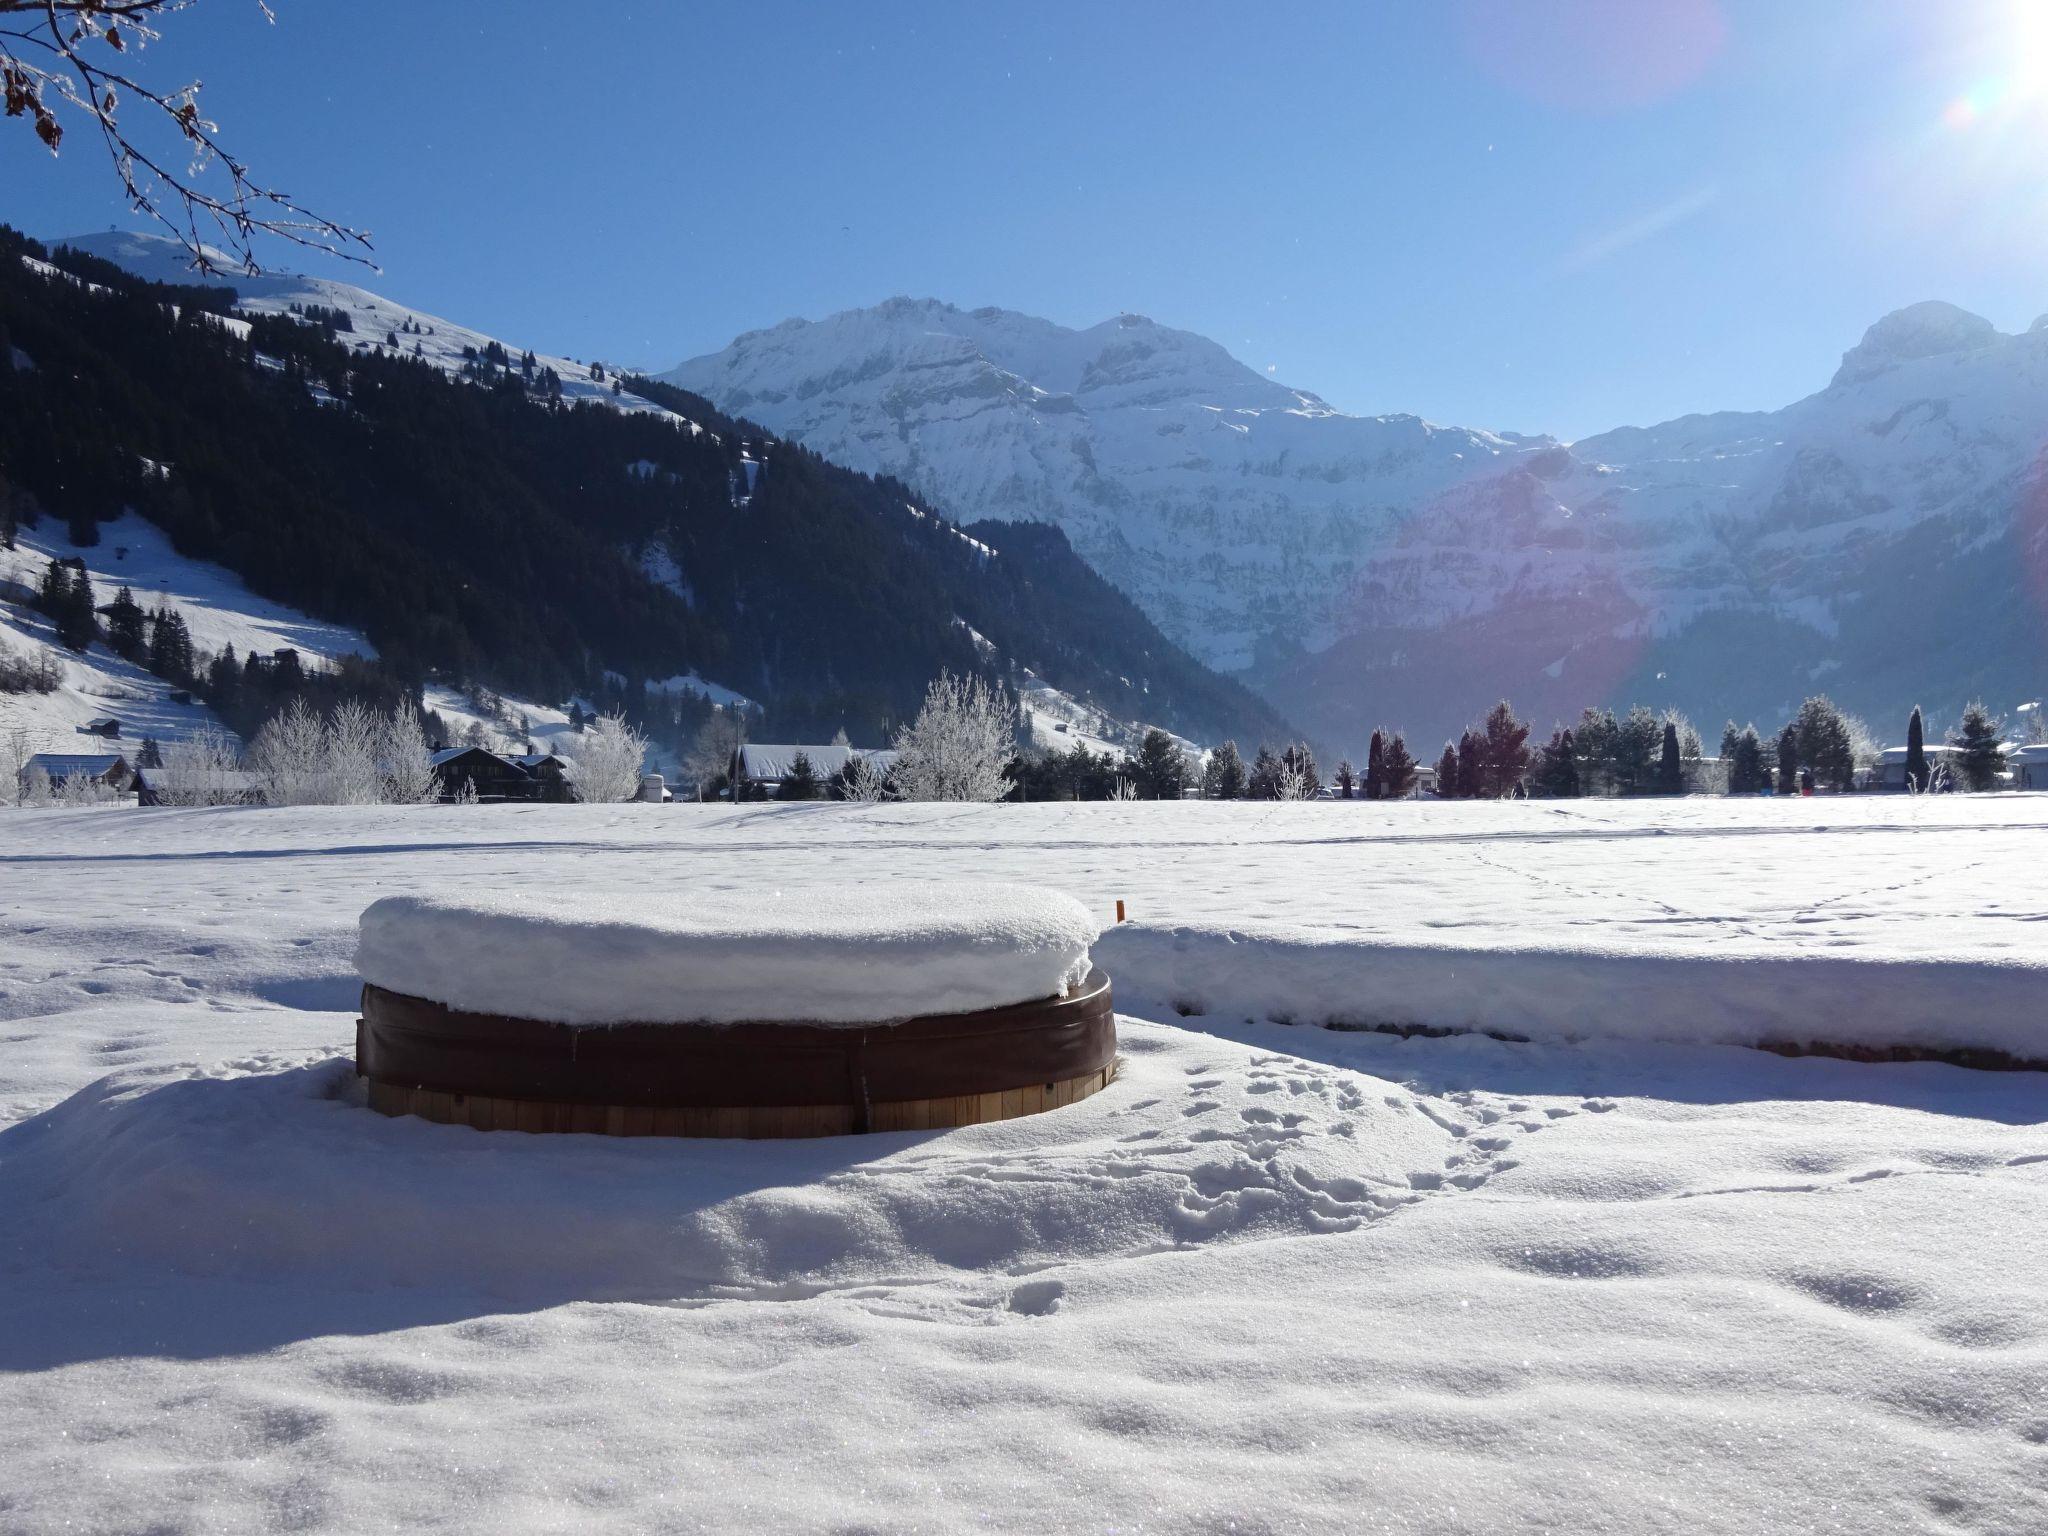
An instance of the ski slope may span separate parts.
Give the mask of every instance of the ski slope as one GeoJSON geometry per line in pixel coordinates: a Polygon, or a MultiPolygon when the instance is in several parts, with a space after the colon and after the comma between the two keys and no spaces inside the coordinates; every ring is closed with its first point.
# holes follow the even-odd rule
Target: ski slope
{"type": "Polygon", "coordinates": [[[2048,800],[2015,796],[1545,804],[543,806],[0,813],[0,1526],[14,1529],[1183,1531],[2036,1532],[2048,1524],[2048,1077],[1925,1064],[1869,1066],[1628,1034],[1587,994],[1579,1039],[1402,1038],[1271,1022],[1294,1001],[1282,943],[1356,952],[1353,992],[1370,987],[1372,946],[1436,940],[1447,977],[1466,954],[1544,947],[1703,960],[1725,953],[2047,975],[2048,800]],[[350,1070],[357,916],[374,898],[444,889],[522,890],[572,909],[586,893],[843,891],[914,878],[1015,879],[1068,892],[1104,923],[1121,897],[1133,920],[1095,945],[1118,987],[1123,1076],[1070,1110],[955,1131],[770,1144],[498,1135],[370,1115],[350,1070]],[[1261,1007],[1180,1017],[1144,975],[1159,934],[1244,947],[1261,1007]]]}

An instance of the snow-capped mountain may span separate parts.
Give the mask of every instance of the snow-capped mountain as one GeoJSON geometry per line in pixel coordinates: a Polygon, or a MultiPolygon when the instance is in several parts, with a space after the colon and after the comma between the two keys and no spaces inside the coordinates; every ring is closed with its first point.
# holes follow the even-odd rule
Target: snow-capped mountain
{"type": "Polygon", "coordinates": [[[673,380],[849,465],[898,474],[957,515],[1052,520],[1171,635],[1213,664],[1242,673],[1297,719],[1343,749],[1379,720],[1430,733],[1452,729],[1504,692],[1540,721],[1631,698],[1767,722],[1819,687],[1887,723],[1918,700],[1943,715],[1974,691],[2002,700],[2035,696],[2048,669],[2048,539],[2037,475],[2048,418],[2048,327],[2010,336],[1946,303],[1915,304],[1874,324],[1825,389],[1780,411],[1702,415],[1571,443],[1439,426],[1408,416],[1356,418],[1253,372],[1212,342],[1129,315],[1078,332],[1011,312],[900,299],[816,322],[790,321],[676,368],[673,380]]]}
{"type": "Polygon", "coordinates": [[[897,298],[877,307],[745,334],[723,352],[684,363],[665,377],[853,468],[897,474],[962,516],[1058,522],[1095,568],[1132,595],[1165,631],[1214,667],[1243,671],[1271,636],[1319,649],[1340,633],[1334,600],[1409,508],[1531,449],[1528,439],[1434,426],[1415,417],[1356,418],[1253,372],[1212,341],[1130,314],[1078,331],[1012,312],[897,298]]]}
{"type": "MultiPolygon", "coordinates": [[[[347,339],[359,349],[378,348],[418,356],[453,375],[495,343],[517,360],[525,349],[511,342],[400,303],[350,283],[282,271],[269,271],[253,276],[234,271],[232,258],[217,252],[222,271],[212,274],[197,273],[184,246],[169,237],[137,232],[107,231],[63,238],[59,244],[115,264],[138,279],[169,284],[234,289],[236,309],[249,314],[287,314],[314,306],[347,314],[353,328],[347,339]]],[[[560,379],[563,399],[612,405],[625,410],[670,414],[629,392],[613,393],[613,371],[597,364],[535,352],[536,368],[553,368],[560,379]]]]}

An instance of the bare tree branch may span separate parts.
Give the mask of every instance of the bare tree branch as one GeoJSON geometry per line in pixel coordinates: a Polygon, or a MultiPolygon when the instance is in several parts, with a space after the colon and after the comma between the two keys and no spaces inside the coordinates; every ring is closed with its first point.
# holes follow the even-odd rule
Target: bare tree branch
{"type": "MultiPolygon", "coordinates": [[[[152,89],[111,63],[113,56],[129,57],[160,37],[155,23],[188,7],[192,0],[0,0],[0,99],[6,118],[25,117],[54,156],[62,149],[67,109],[95,123],[130,206],[158,222],[189,252],[198,271],[219,272],[224,266],[209,240],[218,241],[243,273],[260,272],[252,245],[261,233],[369,266],[370,237],[307,209],[283,192],[260,186],[218,140],[218,125],[200,114],[198,81],[167,91],[152,89]],[[130,101],[142,104],[144,121],[162,129],[189,159],[180,173],[130,135],[119,114],[130,101]]],[[[267,4],[258,0],[266,19],[274,19],[267,4]]]]}

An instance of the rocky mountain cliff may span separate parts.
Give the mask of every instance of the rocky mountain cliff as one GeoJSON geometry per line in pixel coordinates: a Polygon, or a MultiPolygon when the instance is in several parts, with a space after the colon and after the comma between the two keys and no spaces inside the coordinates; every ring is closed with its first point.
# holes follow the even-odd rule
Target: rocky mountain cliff
{"type": "Polygon", "coordinates": [[[1441,426],[1411,416],[1354,417],[1255,373],[1208,340],[1129,315],[1078,332],[1007,311],[897,299],[873,308],[747,334],[668,377],[845,463],[899,475],[961,517],[1049,520],[1176,639],[1210,663],[1241,674],[1335,749],[1351,751],[1375,721],[1426,737],[1451,730],[1505,692],[1543,725],[1593,703],[1678,705],[1712,726],[1727,714],[1772,723],[1807,692],[1825,689],[1887,731],[1917,700],[1941,717],[1977,691],[1997,702],[2036,696],[2048,671],[2048,539],[2038,462],[2048,428],[2048,328],[2011,336],[1945,303],[1919,304],[1881,319],[1847,355],[1829,387],[1777,412],[1700,415],[1569,443],[1441,426]]]}

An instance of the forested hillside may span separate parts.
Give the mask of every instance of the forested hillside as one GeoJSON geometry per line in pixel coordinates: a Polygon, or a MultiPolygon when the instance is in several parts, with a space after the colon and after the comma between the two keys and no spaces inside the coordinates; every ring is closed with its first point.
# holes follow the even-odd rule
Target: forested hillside
{"type": "Polygon", "coordinates": [[[473,681],[547,700],[600,692],[695,672],[762,700],[776,729],[794,735],[844,728],[871,739],[911,709],[939,667],[1004,674],[1019,666],[1122,717],[1146,719],[1198,738],[1285,734],[1270,709],[1175,648],[1050,529],[995,526],[962,531],[893,482],[842,470],[669,386],[636,380],[633,387],[685,419],[561,401],[547,371],[492,346],[460,380],[411,355],[406,337],[357,335],[335,314],[222,316],[221,295],[138,282],[106,263],[72,260],[7,231],[0,238],[0,462],[18,508],[64,519],[76,539],[129,506],[166,528],[181,553],[229,566],[259,594],[363,631],[399,675],[473,681]]]}

